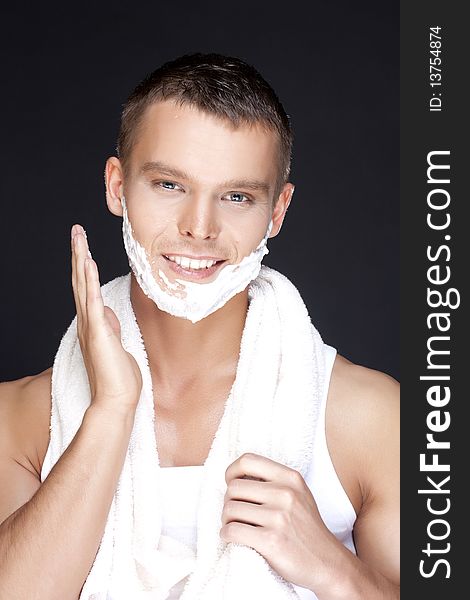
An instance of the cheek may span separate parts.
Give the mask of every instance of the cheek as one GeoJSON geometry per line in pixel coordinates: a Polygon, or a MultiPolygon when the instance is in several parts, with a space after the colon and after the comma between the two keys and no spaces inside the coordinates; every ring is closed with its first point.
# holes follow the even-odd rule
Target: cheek
{"type": "Polygon", "coordinates": [[[142,206],[142,210],[136,211],[129,215],[129,219],[131,224],[134,238],[153,256],[164,241],[169,239],[174,228],[175,219],[170,215],[160,213],[154,210],[144,210],[142,206]]]}
{"type": "Polygon", "coordinates": [[[243,258],[250,255],[258,246],[266,233],[266,229],[260,229],[259,227],[255,230],[246,231],[244,235],[238,234],[234,239],[234,244],[237,249],[237,254],[238,258],[236,262],[240,262],[243,258]]]}
{"type": "Polygon", "coordinates": [[[135,236],[145,248],[151,249],[157,245],[160,238],[165,235],[170,236],[174,229],[177,222],[177,214],[174,206],[170,203],[160,202],[156,201],[154,193],[144,185],[138,185],[133,189],[132,202],[132,207],[129,211],[129,218],[134,231],[135,236]]]}
{"type": "Polygon", "coordinates": [[[234,209],[230,215],[227,210],[223,220],[225,229],[230,235],[233,242],[239,250],[240,255],[246,256],[255,250],[265,235],[271,218],[271,212],[266,205],[252,207],[249,211],[237,213],[234,209]]]}
{"type": "Polygon", "coordinates": [[[163,228],[165,223],[175,221],[177,204],[169,198],[159,197],[151,187],[143,182],[137,182],[132,188],[132,206],[134,211],[130,216],[131,222],[135,222],[136,226],[142,231],[151,230],[156,227],[163,228]]]}

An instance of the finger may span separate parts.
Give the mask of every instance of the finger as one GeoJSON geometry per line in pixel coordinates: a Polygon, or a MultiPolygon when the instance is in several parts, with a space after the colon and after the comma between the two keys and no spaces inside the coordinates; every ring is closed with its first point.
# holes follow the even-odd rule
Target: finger
{"type": "Polygon", "coordinates": [[[117,316],[112,309],[108,306],[104,306],[104,316],[111,328],[118,338],[121,339],[121,328],[119,320],[117,316]]]}
{"type": "Polygon", "coordinates": [[[86,284],[85,263],[85,259],[91,256],[88,246],[87,238],[85,230],[79,225],[77,225],[77,232],[74,238],[74,247],[76,258],[76,281],[78,298],[83,317],[86,318],[86,284]]]}
{"type": "Polygon", "coordinates": [[[227,483],[235,478],[252,477],[285,485],[295,485],[300,484],[302,477],[299,472],[264,456],[252,453],[244,453],[226,469],[225,478],[227,483]]]}
{"type": "Polygon", "coordinates": [[[273,492],[274,483],[268,482],[262,482],[237,478],[230,480],[227,485],[227,489],[224,497],[224,501],[234,500],[238,500],[260,504],[268,502],[273,492]]]}
{"type": "Polygon", "coordinates": [[[231,522],[223,526],[220,530],[220,537],[227,542],[233,542],[249,546],[261,553],[262,539],[262,533],[266,529],[253,526],[248,524],[235,522],[231,522]]]}
{"type": "Polygon", "coordinates": [[[75,241],[75,237],[80,230],[80,226],[76,224],[71,228],[71,255],[72,277],[72,286],[73,292],[77,315],[77,324],[79,329],[83,321],[82,308],[81,308],[78,290],[77,262],[77,254],[75,241]]]}
{"type": "Polygon", "coordinates": [[[224,498],[224,502],[228,502],[232,500],[247,502],[254,504],[261,504],[268,505],[272,508],[283,508],[291,505],[294,497],[298,492],[291,487],[283,486],[273,482],[262,482],[236,478],[228,483],[226,492],[224,498]]]}
{"type": "Polygon", "coordinates": [[[83,325],[86,323],[86,287],[84,267],[84,248],[83,246],[84,238],[80,230],[80,228],[72,240],[73,247],[75,278],[75,287],[77,310],[77,315],[79,311],[83,325]]]}
{"type": "Polygon", "coordinates": [[[265,506],[241,501],[231,500],[225,503],[221,518],[222,526],[234,521],[252,525],[255,526],[268,526],[272,525],[274,520],[272,514],[273,510],[265,506]]]}
{"type": "Polygon", "coordinates": [[[75,301],[76,303],[75,285],[76,281],[74,280],[76,279],[75,274],[75,258],[74,243],[74,239],[76,228],[74,224],[71,229],[71,270],[72,268],[71,279],[72,287],[75,301]]]}
{"type": "Polygon", "coordinates": [[[90,327],[95,327],[98,325],[103,323],[104,315],[104,304],[101,291],[98,268],[95,261],[91,257],[86,257],[84,265],[86,281],[86,299],[87,321],[90,327]]]}

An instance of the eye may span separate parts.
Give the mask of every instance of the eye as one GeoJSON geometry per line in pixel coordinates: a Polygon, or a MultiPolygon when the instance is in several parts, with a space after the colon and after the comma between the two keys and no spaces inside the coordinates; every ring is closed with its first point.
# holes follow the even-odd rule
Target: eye
{"type": "Polygon", "coordinates": [[[165,181],[152,181],[152,186],[171,191],[176,190],[179,186],[175,183],[171,181],[163,180],[165,181]]]}
{"type": "Polygon", "coordinates": [[[246,203],[250,203],[251,199],[247,196],[246,195],[239,192],[232,192],[228,194],[225,197],[229,198],[232,202],[241,204],[246,203]]]}

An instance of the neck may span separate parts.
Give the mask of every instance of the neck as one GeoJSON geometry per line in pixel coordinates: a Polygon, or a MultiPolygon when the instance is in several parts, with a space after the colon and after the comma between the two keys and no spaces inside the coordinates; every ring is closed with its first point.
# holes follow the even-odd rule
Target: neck
{"type": "Polygon", "coordinates": [[[153,301],[144,294],[131,272],[131,283],[130,294],[132,306],[143,338],[154,383],[165,387],[172,385],[175,381],[180,382],[196,380],[207,377],[208,373],[216,374],[235,373],[239,355],[240,345],[248,307],[248,293],[247,289],[236,295],[218,310],[194,324],[186,319],[175,317],[159,309],[153,301]]]}

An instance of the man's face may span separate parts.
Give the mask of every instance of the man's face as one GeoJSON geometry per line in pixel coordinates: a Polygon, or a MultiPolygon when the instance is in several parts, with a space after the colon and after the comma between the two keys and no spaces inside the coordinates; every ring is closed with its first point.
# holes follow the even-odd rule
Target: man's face
{"type": "Polygon", "coordinates": [[[189,106],[177,106],[172,100],[151,105],[144,115],[130,161],[130,174],[123,182],[129,217],[135,237],[148,253],[154,274],[161,270],[170,281],[178,278],[202,283],[212,281],[226,263],[237,264],[256,248],[266,233],[272,214],[278,162],[278,142],[274,132],[268,132],[259,126],[233,128],[230,124],[189,106]],[[211,261],[206,263],[187,263],[190,258],[211,261]],[[213,260],[219,261],[210,267],[213,260]]]}

